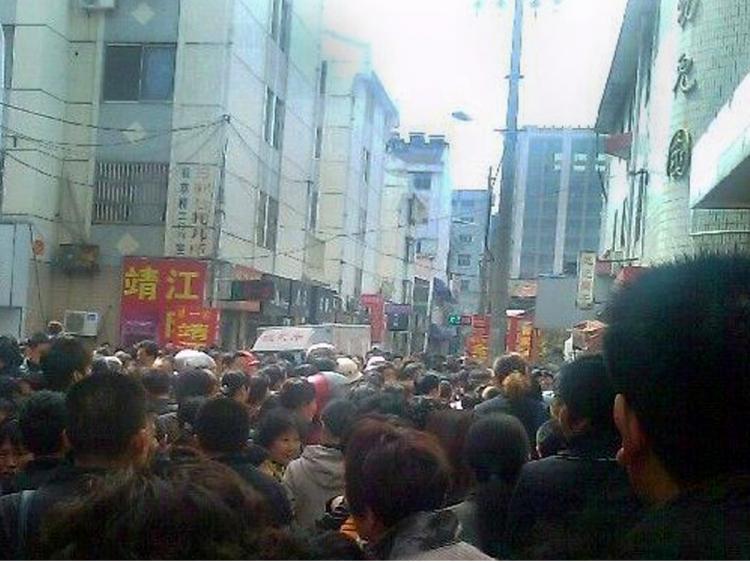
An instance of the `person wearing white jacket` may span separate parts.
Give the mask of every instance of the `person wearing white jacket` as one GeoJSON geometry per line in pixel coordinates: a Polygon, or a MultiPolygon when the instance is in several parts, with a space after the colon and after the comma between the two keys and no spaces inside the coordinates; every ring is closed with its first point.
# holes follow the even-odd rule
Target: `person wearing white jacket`
{"type": "Polygon", "coordinates": [[[322,426],[322,439],[320,445],[309,445],[305,447],[301,456],[288,465],[283,481],[293,507],[295,521],[303,528],[314,529],[316,521],[322,518],[325,512],[326,503],[333,498],[344,493],[344,459],[343,448],[347,433],[353,424],[356,413],[356,407],[347,400],[334,400],[325,407],[321,415],[322,426]]]}

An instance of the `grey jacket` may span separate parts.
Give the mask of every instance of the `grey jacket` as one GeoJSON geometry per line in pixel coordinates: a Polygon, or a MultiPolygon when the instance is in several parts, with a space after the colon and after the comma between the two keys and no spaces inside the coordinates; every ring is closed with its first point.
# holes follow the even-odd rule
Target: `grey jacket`
{"type": "Polygon", "coordinates": [[[344,460],[343,453],[336,448],[320,445],[310,445],[304,448],[301,457],[291,462],[288,466],[284,476],[283,482],[292,503],[296,521],[300,526],[311,529],[315,529],[315,522],[324,515],[326,504],[331,498],[342,495],[344,491],[344,460]]]}

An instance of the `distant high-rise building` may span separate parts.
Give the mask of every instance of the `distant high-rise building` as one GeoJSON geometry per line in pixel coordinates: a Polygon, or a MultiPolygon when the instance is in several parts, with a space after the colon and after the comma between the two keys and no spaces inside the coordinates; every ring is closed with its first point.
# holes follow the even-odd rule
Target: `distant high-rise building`
{"type": "Polygon", "coordinates": [[[578,255],[581,251],[598,251],[602,205],[602,175],[606,165],[604,158],[598,155],[596,133],[588,129],[559,129],[527,128],[519,134],[511,262],[511,279],[532,279],[545,274],[572,274],[576,272],[578,255]]]}
{"type": "Polygon", "coordinates": [[[453,296],[456,302],[455,311],[464,314],[478,314],[481,300],[481,271],[487,231],[488,207],[489,203],[488,192],[483,190],[455,190],[452,196],[452,211],[451,215],[449,273],[451,280],[453,296]]]}

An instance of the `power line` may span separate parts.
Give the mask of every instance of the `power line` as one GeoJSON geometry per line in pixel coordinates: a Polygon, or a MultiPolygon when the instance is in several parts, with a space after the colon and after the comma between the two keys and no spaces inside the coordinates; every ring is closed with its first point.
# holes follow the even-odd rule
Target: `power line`
{"type": "MultiPolygon", "coordinates": [[[[209,125],[217,121],[207,122],[200,125],[193,125],[168,129],[156,129],[152,130],[142,129],[128,128],[108,127],[73,121],[14,105],[6,102],[0,101],[0,106],[6,107],[18,111],[46,119],[69,125],[98,130],[122,132],[151,133],[170,133],[190,130],[203,125],[209,125]]],[[[221,119],[225,119],[224,115],[221,119]]]]}

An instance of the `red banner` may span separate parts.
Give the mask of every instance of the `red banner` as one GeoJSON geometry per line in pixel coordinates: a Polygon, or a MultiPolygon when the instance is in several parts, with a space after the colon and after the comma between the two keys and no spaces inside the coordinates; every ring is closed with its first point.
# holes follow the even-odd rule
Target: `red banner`
{"type": "Polygon", "coordinates": [[[361,305],[368,309],[371,329],[371,339],[372,343],[382,343],[386,325],[385,316],[385,300],[383,296],[378,294],[363,294],[360,298],[361,305]]]}
{"type": "Polygon", "coordinates": [[[215,309],[191,309],[183,307],[167,311],[163,327],[162,341],[173,344],[178,347],[195,348],[214,344],[218,340],[219,330],[219,311],[215,309]]]}
{"type": "Polygon", "coordinates": [[[490,326],[490,317],[485,315],[474,315],[471,322],[472,328],[472,332],[466,341],[466,354],[470,357],[476,360],[484,363],[488,360],[489,350],[490,326]]]}
{"type": "Polygon", "coordinates": [[[121,299],[121,338],[124,344],[132,344],[143,339],[154,339],[162,346],[169,342],[185,346],[210,345],[216,343],[218,336],[218,312],[204,308],[207,279],[207,263],[199,260],[162,258],[125,257],[123,261],[123,277],[121,299]],[[186,343],[179,344],[175,338],[186,343]]]}

